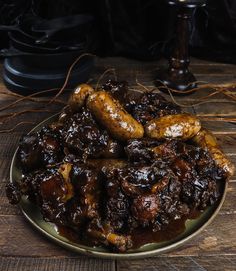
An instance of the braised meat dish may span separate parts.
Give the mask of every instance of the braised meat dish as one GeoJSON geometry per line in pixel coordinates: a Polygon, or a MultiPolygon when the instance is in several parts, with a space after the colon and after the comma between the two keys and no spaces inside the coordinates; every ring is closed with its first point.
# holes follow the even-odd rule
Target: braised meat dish
{"type": "Polygon", "coordinates": [[[215,138],[208,130],[204,129],[196,116],[182,112],[181,108],[170,102],[156,92],[143,93],[131,90],[126,82],[118,82],[110,80],[96,91],[91,86],[84,84],[77,87],[71,95],[67,105],[58,117],[56,121],[44,127],[40,131],[23,136],[20,142],[17,154],[17,160],[22,171],[22,179],[15,183],[8,183],[6,190],[9,200],[13,204],[17,204],[23,196],[33,203],[37,205],[45,220],[56,224],[60,230],[64,227],[74,232],[78,238],[78,242],[92,246],[103,246],[113,251],[124,252],[135,247],[134,232],[141,230],[158,234],[172,223],[190,215],[194,210],[201,211],[216,203],[220,196],[219,183],[224,182],[233,174],[234,167],[219,147],[215,138]]]}

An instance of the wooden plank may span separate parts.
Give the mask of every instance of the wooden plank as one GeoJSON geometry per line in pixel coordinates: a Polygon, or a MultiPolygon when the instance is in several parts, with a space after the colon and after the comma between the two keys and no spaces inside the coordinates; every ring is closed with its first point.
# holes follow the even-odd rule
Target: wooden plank
{"type": "Polygon", "coordinates": [[[158,257],[146,259],[134,260],[126,260],[117,262],[117,271],[124,271],[128,270],[133,271],[143,271],[141,270],[150,271],[154,271],[152,270],[161,271],[219,271],[231,271],[235,270],[236,262],[236,256],[220,256],[214,257],[216,256],[208,257],[158,257]]]}
{"type": "Polygon", "coordinates": [[[16,219],[16,216],[0,216],[0,256],[19,256],[30,257],[37,256],[54,257],[58,256],[63,257],[69,257],[76,254],[58,246],[56,244],[49,240],[37,231],[27,222],[23,216],[18,216],[16,219]]]}
{"type": "Polygon", "coordinates": [[[229,123],[218,121],[202,121],[202,126],[210,130],[213,134],[218,135],[232,135],[232,136],[236,135],[236,124],[234,123],[229,123]]]}
{"type": "Polygon", "coordinates": [[[232,161],[236,166],[236,159],[234,158],[234,154],[236,154],[236,135],[224,134],[220,134],[218,130],[217,132],[219,133],[215,134],[215,135],[217,139],[219,144],[224,152],[231,157],[232,161]]]}
{"type": "Polygon", "coordinates": [[[194,106],[194,109],[197,115],[202,116],[209,116],[215,115],[216,117],[219,116],[236,116],[236,103],[233,103],[222,102],[218,103],[213,103],[205,104],[194,106]]]}
{"type": "Polygon", "coordinates": [[[116,269],[114,260],[99,259],[83,257],[66,258],[42,258],[28,257],[24,258],[18,257],[0,257],[0,270],[9,271],[30,271],[34,270],[41,271],[39,270],[56,271],[60,270],[63,271],[78,271],[76,270],[85,271],[115,271],[116,269]]]}
{"type": "MultiPolygon", "coordinates": [[[[221,117],[233,118],[236,119],[236,106],[235,102],[234,104],[226,102],[222,102],[218,103],[212,103],[195,106],[193,107],[196,115],[203,116],[210,118],[209,116],[210,114],[212,121],[204,121],[204,118],[202,118],[202,125],[216,134],[232,134],[230,135],[236,134],[236,122],[229,122],[213,120],[218,116],[221,117]],[[215,117],[211,117],[214,115],[215,115],[215,117]]],[[[234,148],[235,152],[236,150],[236,145],[234,148]]]]}
{"type": "Polygon", "coordinates": [[[51,258],[43,258],[27,257],[23,258],[17,257],[4,257],[0,258],[0,269],[6,271],[25,271],[40,270],[55,271],[60,270],[67,271],[73,271],[77,270],[84,271],[94,270],[99,271],[110,271],[114,270],[121,271],[139,271],[143,270],[148,271],[158,270],[163,271],[202,271],[208,270],[209,271],[225,271],[223,270],[231,271],[235,270],[236,259],[235,256],[203,257],[161,257],[150,258],[137,260],[127,260],[117,261],[117,269],[115,269],[115,262],[110,260],[97,259],[93,258],[51,258]]]}

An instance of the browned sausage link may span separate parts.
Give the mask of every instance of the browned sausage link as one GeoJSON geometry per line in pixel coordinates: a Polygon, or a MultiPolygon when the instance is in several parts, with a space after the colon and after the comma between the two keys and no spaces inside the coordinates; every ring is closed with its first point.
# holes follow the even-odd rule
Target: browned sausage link
{"type": "Polygon", "coordinates": [[[197,145],[203,148],[210,153],[215,162],[220,168],[224,170],[224,171],[229,177],[233,175],[234,173],[235,168],[233,164],[229,160],[220,148],[217,142],[217,140],[211,132],[206,129],[202,128],[192,139],[197,145]]]}
{"type": "Polygon", "coordinates": [[[80,84],[79,86],[75,88],[75,89],[69,98],[68,103],[68,104],[73,111],[75,112],[79,110],[79,109],[85,105],[86,100],[88,96],[94,92],[94,90],[90,85],[86,84],[80,84]]]}
{"type": "Polygon", "coordinates": [[[164,116],[160,118],[149,121],[145,126],[145,132],[148,137],[159,139],[172,138],[179,138],[185,140],[186,140],[192,137],[196,134],[197,134],[201,127],[201,125],[199,119],[195,116],[186,113],[182,113],[184,114],[168,115],[164,116]]]}
{"type": "Polygon", "coordinates": [[[144,131],[143,126],[139,123],[129,114],[125,111],[118,101],[113,98],[110,94],[104,91],[99,91],[90,95],[87,100],[87,106],[95,117],[111,134],[115,138],[121,140],[126,140],[135,138],[139,138],[143,137],[144,131]]]}

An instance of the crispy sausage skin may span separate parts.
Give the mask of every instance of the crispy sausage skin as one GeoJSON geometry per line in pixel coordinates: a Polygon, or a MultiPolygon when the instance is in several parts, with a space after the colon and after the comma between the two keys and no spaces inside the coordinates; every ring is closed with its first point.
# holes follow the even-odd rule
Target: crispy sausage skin
{"type": "Polygon", "coordinates": [[[118,101],[113,98],[110,94],[104,91],[99,91],[88,96],[87,102],[87,106],[95,117],[110,133],[115,138],[119,140],[127,140],[135,138],[142,138],[144,133],[143,126],[139,123],[129,114],[125,111],[118,101]]]}
{"type": "Polygon", "coordinates": [[[186,140],[192,137],[197,134],[201,127],[201,125],[199,119],[195,116],[185,113],[181,114],[173,115],[167,115],[157,119],[154,119],[148,122],[145,126],[145,132],[148,137],[158,139],[175,138],[179,139],[186,140]]]}
{"type": "Polygon", "coordinates": [[[206,129],[202,128],[192,139],[192,141],[210,153],[216,164],[225,172],[228,177],[232,176],[234,174],[235,168],[233,164],[228,159],[219,146],[217,140],[211,132],[206,129]]]}
{"type": "Polygon", "coordinates": [[[80,84],[79,86],[75,88],[75,89],[69,98],[68,103],[73,112],[77,112],[80,108],[84,106],[89,95],[93,93],[94,91],[94,90],[90,85],[86,84],[80,84]]]}

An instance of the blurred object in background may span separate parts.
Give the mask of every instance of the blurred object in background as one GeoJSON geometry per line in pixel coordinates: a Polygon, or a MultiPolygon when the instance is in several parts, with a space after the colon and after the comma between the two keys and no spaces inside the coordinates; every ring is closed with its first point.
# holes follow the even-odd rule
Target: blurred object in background
{"type": "MultiPolygon", "coordinates": [[[[103,56],[119,55],[146,60],[152,60],[159,59],[162,55],[167,56],[171,50],[176,20],[176,12],[168,7],[165,0],[118,0],[120,1],[106,0],[97,1],[93,0],[60,0],[56,1],[48,0],[0,0],[0,24],[9,25],[14,24],[16,19],[30,13],[37,17],[47,20],[56,19],[67,16],[73,16],[79,14],[91,14],[94,18],[94,26],[89,32],[91,50],[97,54],[103,56]]],[[[205,9],[196,9],[193,19],[193,29],[190,41],[192,55],[212,60],[236,63],[236,0],[208,0],[205,9]]],[[[1,37],[0,48],[6,48],[8,40],[6,33],[1,32],[1,37]]],[[[66,36],[66,43],[73,43],[75,36],[66,36]]]]}
{"type": "Polygon", "coordinates": [[[105,55],[119,55],[146,60],[152,60],[159,59],[163,52],[163,48],[166,42],[171,24],[171,18],[167,19],[169,8],[164,1],[156,0],[149,0],[145,1],[139,0],[133,0],[129,1],[123,0],[117,1],[108,0],[104,1],[94,1],[97,13],[96,15],[101,31],[103,43],[100,52],[105,55]]]}
{"type": "MultiPolygon", "coordinates": [[[[191,32],[191,23],[193,14],[196,8],[204,7],[206,4],[206,0],[165,0],[169,5],[177,10],[177,17],[175,31],[175,37],[172,43],[172,51],[170,51],[169,62],[168,68],[163,69],[159,69],[155,77],[155,85],[158,87],[167,87],[171,89],[175,90],[173,94],[184,95],[190,94],[189,90],[194,89],[197,87],[196,79],[192,72],[188,68],[190,63],[189,50],[189,35],[191,32]]],[[[161,90],[169,93],[166,88],[161,88],[161,90]]]]}
{"type": "MultiPolygon", "coordinates": [[[[0,25],[9,25],[14,24],[15,19],[21,14],[23,14],[30,8],[31,2],[30,0],[0,0],[0,25]]],[[[1,35],[0,44],[0,49],[2,48],[6,48],[8,45],[8,37],[6,32],[0,30],[0,37],[1,35]]]]}
{"type": "MultiPolygon", "coordinates": [[[[15,18],[11,20],[11,24],[0,25],[0,30],[8,32],[8,48],[2,49],[0,53],[4,58],[3,79],[6,85],[10,90],[24,94],[28,94],[42,90],[54,88],[60,88],[64,82],[69,68],[74,61],[80,56],[85,53],[93,50],[93,39],[92,30],[93,16],[83,13],[54,18],[44,18],[39,16],[36,12],[33,1],[26,9],[22,10],[18,15],[14,14],[15,18]]],[[[76,65],[71,74],[67,87],[74,88],[78,83],[88,81],[90,73],[93,64],[93,60],[87,56],[81,60],[76,65]]]]}
{"type": "Polygon", "coordinates": [[[195,15],[193,24],[194,26],[191,37],[190,44],[192,48],[192,55],[206,59],[223,62],[232,63],[236,64],[236,0],[208,0],[205,9],[201,9],[197,10],[195,15]]]}

